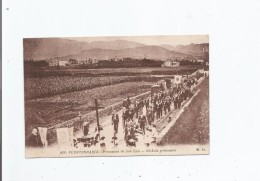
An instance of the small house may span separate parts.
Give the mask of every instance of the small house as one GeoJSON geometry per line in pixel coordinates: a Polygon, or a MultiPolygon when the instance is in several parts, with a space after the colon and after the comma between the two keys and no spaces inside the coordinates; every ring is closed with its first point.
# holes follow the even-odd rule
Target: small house
{"type": "Polygon", "coordinates": [[[180,62],[176,62],[175,60],[169,60],[165,61],[162,65],[162,67],[176,67],[180,66],[180,62]]]}
{"type": "Polygon", "coordinates": [[[65,66],[69,63],[67,61],[59,61],[59,66],[65,66]]]}

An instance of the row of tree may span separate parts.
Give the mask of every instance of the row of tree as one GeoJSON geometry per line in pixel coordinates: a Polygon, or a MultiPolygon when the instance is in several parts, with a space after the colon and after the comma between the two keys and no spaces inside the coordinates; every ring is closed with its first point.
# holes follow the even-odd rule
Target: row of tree
{"type": "MultiPolygon", "coordinates": [[[[74,65],[76,69],[77,68],[110,68],[137,67],[159,67],[162,65],[163,61],[147,59],[146,58],[141,60],[135,59],[127,59],[115,61],[115,60],[110,61],[104,60],[100,60],[96,63],[91,63],[78,65],[74,65]]],[[[40,68],[49,67],[49,63],[48,62],[44,60],[39,61],[35,61],[29,60],[31,61],[25,61],[24,63],[25,69],[29,69],[34,67],[36,68],[40,68]]],[[[56,67],[56,68],[60,68],[58,64],[56,67]]]]}
{"type": "Polygon", "coordinates": [[[154,60],[148,59],[143,59],[141,60],[128,60],[110,61],[102,60],[97,63],[97,66],[101,68],[112,68],[133,67],[161,67],[161,66],[163,63],[163,61],[154,60]]]}
{"type": "MultiPolygon", "coordinates": [[[[93,68],[120,68],[139,67],[161,67],[164,62],[160,60],[146,59],[146,58],[139,60],[141,59],[126,59],[116,61],[114,60],[110,61],[104,60],[100,60],[96,63],[80,64],[74,64],[76,65],[71,64],[69,64],[75,68],[80,68],[84,69],[93,68]]],[[[39,61],[35,61],[29,60],[31,61],[26,61],[24,62],[25,70],[27,69],[36,68],[47,68],[49,67],[49,63],[48,62],[44,60],[39,61]]],[[[178,61],[180,62],[180,66],[199,65],[204,65],[205,63],[206,62],[200,63],[202,62],[194,62],[186,60],[181,60],[183,61],[178,61]]],[[[60,68],[58,64],[55,68],[59,69],[60,68]]]]}

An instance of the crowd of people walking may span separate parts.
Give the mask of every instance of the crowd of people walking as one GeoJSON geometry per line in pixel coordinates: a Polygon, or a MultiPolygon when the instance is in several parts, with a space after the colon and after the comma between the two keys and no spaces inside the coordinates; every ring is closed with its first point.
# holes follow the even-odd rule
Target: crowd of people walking
{"type": "MultiPolygon", "coordinates": [[[[191,87],[196,84],[195,79],[187,79],[180,84],[172,84],[169,89],[165,90],[161,90],[152,94],[150,98],[139,100],[132,100],[128,97],[127,99],[123,101],[123,105],[122,124],[124,132],[124,139],[127,145],[134,145],[138,141],[136,135],[139,134],[146,135],[146,133],[152,130],[152,128],[156,127],[155,121],[159,120],[173,110],[180,109],[182,104],[186,101],[193,95],[191,87]]],[[[119,119],[118,115],[114,116],[112,113],[112,121],[114,125],[114,129],[117,134],[118,128],[119,119]]]]}

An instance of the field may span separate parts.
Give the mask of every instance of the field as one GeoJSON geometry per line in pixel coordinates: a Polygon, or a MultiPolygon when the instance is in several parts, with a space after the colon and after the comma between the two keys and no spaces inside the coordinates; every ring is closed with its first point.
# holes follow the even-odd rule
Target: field
{"type": "Polygon", "coordinates": [[[137,81],[135,82],[142,80],[140,77],[136,76],[108,76],[96,77],[74,76],[48,76],[50,77],[34,78],[26,78],[25,81],[25,99],[41,98],[60,94],[84,90],[86,89],[90,89],[103,86],[116,84],[124,82],[137,81]]]}
{"type": "Polygon", "coordinates": [[[53,71],[49,74],[45,71],[38,73],[38,77],[25,75],[25,107],[26,129],[26,135],[28,135],[34,126],[50,126],[77,117],[79,113],[84,114],[91,111],[90,106],[94,106],[94,100],[95,98],[99,99],[102,106],[107,106],[122,101],[128,97],[131,97],[149,91],[152,84],[161,79],[177,72],[183,72],[190,73],[197,70],[193,67],[188,70],[186,66],[183,69],[179,68],[155,68],[125,69],[113,69],[81,70],[67,70],[53,71]],[[130,74],[127,76],[123,74],[130,74]]]}
{"type": "Polygon", "coordinates": [[[166,75],[185,74],[194,71],[200,68],[204,68],[206,67],[198,66],[182,66],[180,67],[173,67],[175,68],[169,67],[147,68],[141,67],[143,68],[113,68],[91,69],[73,69],[64,67],[59,70],[53,68],[51,69],[38,70],[38,69],[27,71],[25,73],[25,77],[34,77],[41,78],[39,77],[60,76],[86,76],[90,77],[97,76],[128,76],[149,75],[166,75]]]}
{"type": "Polygon", "coordinates": [[[149,81],[155,81],[156,76],[166,75],[185,74],[189,74],[195,71],[199,67],[177,67],[175,68],[122,68],[112,69],[108,68],[104,69],[72,69],[50,70],[35,70],[30,72],[25,73],[25,99],[27,100],[37,98],[42,98],[71,92],[84,90],[104,86],[116,84],[126,82],[149,81]]]}
{"type": "Polygon", "coordinates": [[[80,91],[73,92],[59,95],[53,96],[47,98],[28,100],[25,104],[25,108],[26,128],[30,130],[32,126],[40,125],[44,126],[51,125],[74,118],[78,116],[80,110],[82,115],[91,111],[90,106],[94,106],[94,99],[97,98],[101,102],[102,106],[107,106],[121,101],[129,96],[131,97],[144,92],[150,90],[151,82],[128,82],[114,85],[105,86],[88,90],[80,91]]]}
{"type": "Polygon", "coordinates": [[[189,109],[188,109],[183,113],[169,132],[165,137],[162,142],[163,146],[165,144],[173,145],[171,144],[208,144],[209,142],[209,84],[208,80],[210,79],[206,78],[199,87],[201,90],[198,95],[197,95],[189,106],[189,109]]]}

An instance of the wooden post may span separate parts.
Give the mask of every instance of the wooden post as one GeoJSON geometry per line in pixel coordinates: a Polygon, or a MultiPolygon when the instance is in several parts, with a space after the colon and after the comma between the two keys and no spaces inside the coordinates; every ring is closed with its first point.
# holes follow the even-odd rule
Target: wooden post
{"type": "Polygon", "coordinates": [[[99,116],[98,109],[106,108],[104,107],[98,106],[98,102],[96,98],[95,100],[95,106],[94,107],[90,107],[90,109],[95,109],[96,111],[97,126],[97,127],[99,134],[100,132],[100,127],[99,120],[99,116]]]}
{"type": "Polygon", "coordinates": [[[100,132],[100,127],[99,120],[98,107],[98,103],[96,98],[95,101],[95,106],[96,112],[97,124],[98,132],[100,132]]]}

